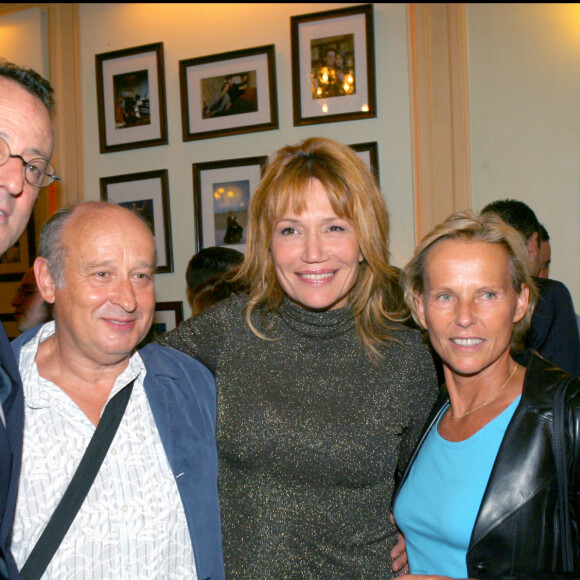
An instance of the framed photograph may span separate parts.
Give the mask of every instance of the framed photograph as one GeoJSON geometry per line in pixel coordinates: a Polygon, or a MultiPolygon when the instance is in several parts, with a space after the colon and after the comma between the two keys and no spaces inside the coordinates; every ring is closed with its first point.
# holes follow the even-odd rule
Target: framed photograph
{"type": "Polygon", "coordinates": [[[0,282],[20,281],[25,272],[32,266],[36,255],[35,240],[34,219],[31,215],[27,228],[23,233],[17,242],[0,257],[0,282]]]}
{"type": "Polygon", "coordinates": [[[274,44],[258,47],[179,61],[183,141],[197,140],[253,132],[279,129],[276,83],[275,52],[274,44]]]}
{"type": "Polygon", "coordinates": [[[243,252],[245,248],[248,222],[248,208],[251,197],[258,185],[268,163],[268,156],[254,157],[193,164],[194,210],[194,219],[196,236],[195,245],[197,252],[206,247],[217,246],[228,246],[243,252]]]}
{"type": "Polygon", "coordinates": [[[155,312],[152,326],[146,337],[139,346],[141,347],[148,343],[153,341],[158,337],[176,328],[183,320],[183,302],[179,301],[173,301],[171,302],[157,302],[155,306],[155,312]]]}
{"type": "Polygon", "coordinates": [[[296,126],[376,117],[374,38],[373,4],[364,4],[346,8],[291,17],[292,76],[294,124],[296,126]]]}
{"type": "Polygon", "coordinates": [[[355,151],[356,151],[361,158],[367,165],[372,173],[375,177],[378,183],[380,183],[379,174],[378,149],[378,142],[367,142],[365,143],[353,144],[349,146],[355,151]]]}
{"type": "Polygon", "coordinates": [[[132,210],[142,215],[150,225],[154,234],[157,253],[157,273],[166,273],[173,272],[173,259],[168,180],[168,170],[156,170],[152,171],[100,178],[101,200],[116,203],[132,210]]]}
{"type": "Polygon", "coordinates": [[[95,55],[96,67],[100,153],[107,153],[168,144],[163,43],[156,43],[128,49],[99,54],[95,55]]]}

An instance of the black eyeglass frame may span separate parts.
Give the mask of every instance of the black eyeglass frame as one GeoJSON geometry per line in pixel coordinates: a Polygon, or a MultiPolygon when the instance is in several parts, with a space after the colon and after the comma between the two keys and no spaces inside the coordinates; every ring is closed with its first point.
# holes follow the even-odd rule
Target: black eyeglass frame
{"type": "Polygon", "coordinates": [[[0,167],[7,163],[10,158],[17,158],[22,162],[24,179],[29,185],[38,189],[42,189],[49,186],[55,181],[60,181],[60,179],[55,172],[55,168],[49,160],[41,157],[37,157],[27,161],[20,155],[12,154],[9,144],[4,139],[0,137],[0,167]],[[46,164],[46,168],[53,171],[52,174],[46,171],[41,172],[43,176],[39,185],[31,182],[27,174],[28,168],[34,169],[35,165],[34,162],[40,160],[46,164]],[[8,154],[3,160],[1,156],[2,146],[3,144],[8,154]],[[42,183],[48,179],[48,183],[42,183]]]}

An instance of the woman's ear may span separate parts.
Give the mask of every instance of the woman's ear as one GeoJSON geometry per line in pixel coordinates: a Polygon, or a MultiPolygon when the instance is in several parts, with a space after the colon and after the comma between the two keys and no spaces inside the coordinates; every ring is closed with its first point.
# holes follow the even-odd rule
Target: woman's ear
{"type": "Polygon", "coordinates": [[[414,296],[415,309],[417,317],[422,325],[426,330],[428,328],[425,316],[423,298],[422,294],[415,290],[413,297],[414,296]]]}
{"type": "Polygon", "coordinates": [[[49,264],[45,258],[41,257],[37,257],[34,263],[34,273],[39,291],[44,301],[50,304],[54,304],[55,300],[55,295],[56,285],[53,278],[49,264]]]}
{"type": "Polygon", "coordinates": [[[526,284],[522,284],[521,290],[517,297],[516,309],[513,318],[513,322],[516,323],[523,319],[527,311],[529,302],[530,288],[526,284]]]}

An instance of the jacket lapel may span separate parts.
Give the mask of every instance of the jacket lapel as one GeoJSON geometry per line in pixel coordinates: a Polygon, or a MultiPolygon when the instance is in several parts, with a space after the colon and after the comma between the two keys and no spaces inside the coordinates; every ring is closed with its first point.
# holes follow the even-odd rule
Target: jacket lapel
{"type": "Polygon", "coordinates": [[[554,477],[554,465],[551,448],[551,420],[538,411],[538,407],[549,405],[550,397],[546,397],[559,373],[554,373],[547,363],[538,357],[532,356],[524,352],[523,356],[529,360],[517,361],[527,367],[522,398],[507,429],[496,458],[481,504],[471,537],[470,549],[494,528],[518,510],[554,477]]]}

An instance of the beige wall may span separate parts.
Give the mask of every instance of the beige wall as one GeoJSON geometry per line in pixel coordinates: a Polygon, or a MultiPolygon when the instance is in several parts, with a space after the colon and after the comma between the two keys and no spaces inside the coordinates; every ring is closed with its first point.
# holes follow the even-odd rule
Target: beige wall
{"type": "Polygon", "coordinates": [[[487,203],[496,199],[509,197],[522,200],[532,207],[552,238],[552,262],[551,277],[563,281],[572,293],[576,309],[580,313],[580,4],[509,4],[466,4],[469,60],[471,135],[472,200],[474,209],[480,209],[487,203]]]}

